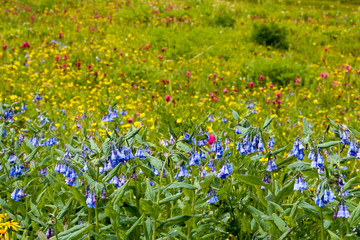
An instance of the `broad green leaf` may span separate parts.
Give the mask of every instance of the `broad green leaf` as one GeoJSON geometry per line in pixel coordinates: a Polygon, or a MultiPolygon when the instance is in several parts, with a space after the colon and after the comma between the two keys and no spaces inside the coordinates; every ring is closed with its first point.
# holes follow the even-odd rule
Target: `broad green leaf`
{"type": "Polygon", "coordinates": [[[318,145],[319,148],[327,148],[332,146],[337,145],[341,142],[339,141],[329,141],[331,142],[327,142],[319,144],[318,145]]]}
{"type": "Polygon", "coordinates": [[[235,174],[234,177],[238,180],[247,184],[254,186],[262,186],[269,187],[270,185],[270,184],[263,182],[259,177],[246,175],[235,174]]]}
{"type": "Polygon", "coordinates": [[[193,190],[198,189],[196,187],[190,184],[182,182],[173,182],[166,186],[163,190],[164,191],[168,189],[177,188],[185,188],[191,190],[193,190]]]}
{"type": "Polygon", "coordinates": [[[274,213],[272,215],[273,220],[275,224],[279,229],[281,232],[285,232],[285,231],[289,230],[289,227],[287,227],[286,223],[278,216],[274,213]]]}

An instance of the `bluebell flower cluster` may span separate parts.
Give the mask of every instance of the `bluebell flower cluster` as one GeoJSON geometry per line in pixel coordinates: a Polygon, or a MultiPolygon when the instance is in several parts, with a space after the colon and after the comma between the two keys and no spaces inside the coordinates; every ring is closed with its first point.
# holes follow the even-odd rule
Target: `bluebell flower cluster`
{"type": "Polygon", "coordinates": [[[304,152],[305,147],[303,146],[302,141],[297,138],[294,143],[293,146],[292,150],[290,151],[289,156],[295,155],[293,156],[297,157],[297,159],[302,161],[303,160],[305,155],[304,152]]]}
{"type": "Polygon", "coordinates": [[[7,122],[13,123],[14,121],[13,117],[14,115],[13,109],[11,108],[7,108],[9,109],[4,109],[3,111],[3,115],[2,117],[6,123],[7,122]]]}
{"type": "Polygon", "coordinates": [[[216,194],[210,186],[210,189],[206,196],[207,197],[213,196],[211,198],[207,200],[207,202],[213,204],[217,202],[218,200],[218,198],[216,194]]]}
{"type": "Polygon", "coordinates": [[[348,154],[347,152],[347,157],[353,157],[360,158],[360,149],[357,143],[357,141],[355,138],[353,142],[352,140],[349,145],[348,154]]]}
{"type": "Polygon", "coordinates": [[[218,159],[222,159],[223,157],[224,150],[222,144],[220,140],[219,141],[215,141],[211,146],[211,152],[216,153],[216,154],[215,158],[218,159]]]}
{"type": "Polygon", "coordinates": [[[225,163],[220,170],[220,171],[217,176],[218,178],[222,179],[226,179],[227,176],[231,174],[233,170],[230,163],[225,163]]]}
{"type": "Polygon", "coordinates": [[[96,195],[93,191],[92,193],[89,189],[86,189],[86,203],[89,208],[95,208],[96,206],[96,195]]]}
{"type": "Polygon", "coordinates": [[[174,178],[176,179],[181,178],[185,178],[189,177],[189,174],[185,164],[181,165],[183,166],[180,166],[179,172],[177,172],[174,178]]]}
{"type": "Polygon", "coordinates": [[[269,156],[267,163],[267,167],[266,171],[271,172],[277,169],[277,166],[275,162],[275,157],[273,156],[269,156]]]}
{"type": "Polygon", "coordinates": [[[22,175],[25,171],[25,167],[19,162],[18,164],[14,163],[12,167],[10,169],[9,176],[14,177],[16,177],[22,175]]]}
{"type": "Polygon", "coordinates": [[[116,176],[115,176],[108,182],[111,183],[115,186],[113,187],[119,187],[125,184],[126,182],[126,178],[124,177],[120,178],[116,176]]]}
{"type": "Polygon", "coordinates": [[[17,188],[12,192],[11,196],[11,200],[12,199],[16,201],[20,201],[20,199],[26,196],[26,195],[23,190],[22,188],[17,188]]]}
{"type": "MultiPolygon", "coordinates": [[[[273,181],[272,180],[271,174],[265,173],[264,177],[263,177],[262,181],[266,183],[272,184],[273,181]]],[[[265,186],[261,186],[261,189],[264,190],[267,188],[265,186]]]]}
{"type": "Polygon", "coordinates": [[[275,139],[272,137],[270,137],[268,143],[268,147],[271,151],[272,150],[275,144],[275,139]]]}
{"type": "Polygon", "coordinates": [[[109,107],[108,112],[108,114],[107,114],[102,117],[102,122],[111,122],[118,118],[119,118],[118,111],[117,109],[111,109],[111,107],[109,107]]]}
{"type": "Polygon", "coordinates": [[[246,136],[243,140],[238,142],[237,145],[236,150],[242,155],[248,155],[248,154],[257,152],[261,152],[265,151],[265,150],[262,139],[259,133],[258,133],[253,137],[249,137],[249,135],[246,136]]]}
{"type": "Polygon", "coordinates": [[[342,144],[347,145],[351,144],[350,143],[350,135],[349,130],[346,126],[342,126],[344,127],[344,130],[340,129],[339,132],[340,139],[342,144]]]}
{"type": "Polygon", "coordinates": [[[324,159],[321,153],[321,149],[318,149],[316,152],[313,150],[310,151],[308,155],[308,157],[311,161],[312,159],[311,168],[317,168],[322,169],[324,166],[324,159]]]}
{"type": "Polygon", "coordinates": [[[76,186],[76,181],[78,177],[77,173],[76,172],[66,161],[62,160],[58,161],[55,167],[55,172],[63,174],[66,179],[65,178],[65,183],[70,186],[76,186]]]}
{"type": "Polygon", "coordinates": [[[350,214],[345,203],[343,202],[345,201],[340,201],[340,202],[335,209],[334,213],[334,217],[335,219],[338,218],[349,218],[350,216],[350,214]]]}
{"type": "Polygon", "coordinates": [[[296,176],[294,187],[294,191],[298,191],[302,193],[304,191],[302,190],[307,190],[307,185],[308,185],[306,181],[303,177],[304,176],[298,176],[297,178],[296,176]]]}
{"type": "Polygon", "coordinates": [[[335,196],[331,188],[329,186],[328,188],[324,190],[324,192],[323,196],[319,197],[320,192],[321,188],[321,184],[320,184],[317,189],[317,193],[315,201],[315,204],[319,206],[320,207],[324,207],[325,205],[326,204],[335,200],[335,196]]]}

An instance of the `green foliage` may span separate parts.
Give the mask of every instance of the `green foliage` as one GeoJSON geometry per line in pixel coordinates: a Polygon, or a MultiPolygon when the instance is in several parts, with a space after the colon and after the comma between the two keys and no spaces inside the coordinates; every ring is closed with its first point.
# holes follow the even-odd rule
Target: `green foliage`
{"type": "Polygon", "coordinates": [[[256,24],[253,25],[252,36],[252,38],[256,43],[277,48],[284,49],[288,49],[289,45],[288,43],[287,36],[288,33],[285,27],[282,27],[275,23],[271,22],[270,23],[266,23],[256,24]]]}
{"type": "Polygon", "coordinates": [[[298,64],[290,56],[285,59],[279,58],[269,58],[267,59],[262,57],[258,57],[250,62],[243,67],[245,68],[244,73],[248,75],[252,79],[258,82],[260,74],[262,75],[269,78],[270,82],[277,85],[286,86],[291,83],[295,82],[297,77],[303,80],[301,84],[305,84],[306,80],[307,80],[308,70],[306,65],[298,64]]]}
{"type": "Polygon", "coordinates": [[[221,14],[217,14],[214,19],[214,23],[219,26],[226,27],[233,27],[235,25],[236,21],[236,20],[233,14],[229,13],[219,13],[221,14]]]}

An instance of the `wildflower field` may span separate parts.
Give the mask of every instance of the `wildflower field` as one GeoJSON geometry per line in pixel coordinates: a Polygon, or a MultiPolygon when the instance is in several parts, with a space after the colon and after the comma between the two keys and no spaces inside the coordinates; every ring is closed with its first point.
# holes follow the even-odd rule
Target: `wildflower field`
{"type": "Polygon", "coordinates": [[[360,141],[360,99],[360,2],[356,0],[341,1],[323,0],[282,1],[192,0],[177,1],[133,0],[29,1],[2,1],[0,8],[0,222],[0,239],[57,239],[61,240],[96,239],[197,239],[360,239],[360,141]]]}

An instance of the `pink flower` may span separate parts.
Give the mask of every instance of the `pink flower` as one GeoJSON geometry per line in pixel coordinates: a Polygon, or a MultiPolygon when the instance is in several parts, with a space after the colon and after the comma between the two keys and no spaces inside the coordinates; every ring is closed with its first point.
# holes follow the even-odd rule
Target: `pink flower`
{"type": "Polygon", "coordinates": [[[279,92],[276,94],[276,98],[280,99],[281,95],[281,93],[279,92]]]}
{"type": "Polygon", "coordinates": [[[166,95],[165,100],[167,102],[169,102],[171,99],[170,95],[166,95]]]}
{"type": "Polygon", "coordinates": [[[223,91],[223,93],[228,93],[228,89],[226,87],[223,91]]]}
{"type": "Polygon", "coordinates": [[[335,81],[331,84],[335,87],[338,85],[337,81],[335,81]]]}
{"type": "Polygon", "coordinates": [[[2,49],[3,47],[3,50],[5,50],[7,49],[7,45],[3,45],[2,49]]]}
{"type": "Polygon", "coordinates": [[[66,53],[64,56],[64,60],[67,60],[68,56],[66,53]]]}
{"type": "Polygon", "coordinates": [[[274,84],[270,84],[269,87],[272,88],[274,87],[274,84]]]}
{"type": "Polygon", "coordinates": [[[214,98],[215,97],[213,93],[211,91],[210,96],[212,98],[214,98]]]}
{"type": "Polygon", "coordinates": [[[162,48],[162,52],[166,51],[165,50],[165,48],[162,48]]]}
{"type": "Polygon", "coordinates": [[[325,47],[324,50],[327,51],[328,51],[328,48],[325,47]]]}
{"type": "Polygon", "coordinates": [[[263,75],[260,75],[259,80],[262,82],[264,79],[263,75]]]}
{"type": "Polygon", "coordinates": [[[81,63],[79,60],[77,63],[77,68],[80,69],[81,63]]]}
{"type": "Polygon", "coordinates": [[[267,100],[266,101],[267,104],[271,102],[270,101],[269,99],[267,100]]]}
{"type": "Polygon", "coordinates": [[[159,57],[160,61],[163,57],[160,55],[158,55],[158,59],[159,57]]]}
{"type": "Polygon", "coordinates": [[[188,77],[189,78],[191,74],[189,71],[186,73],[186,77],[188,77]]]}
{"type": "Polygon", "coordinates": [[[208,143],[211,144],[215,142],[215,136],[211,134],[210,133],[208,143]]]}
{"type": "Polygon", "coordinates": [[[300,83],[301,79],[300,81],[300,78],[296,77],[295,83],[300,83]]]}
{"type": "Polygon", "coordinates": [[[131,119],[130,117],[128,120],[128,123],[132,123],[133,121],[132,117],[131,119]]]}
{"type": "Polygon", "coordinates": [[[56,61],[58,62],[60,58],[59,56],[56,56],[56,61]]]}
{"type": "Polygon", "coordinates": [[[249,85],[250,88],[253,88],[254,87],[254,83],[252,82],[250,82],[249,85]]]}

